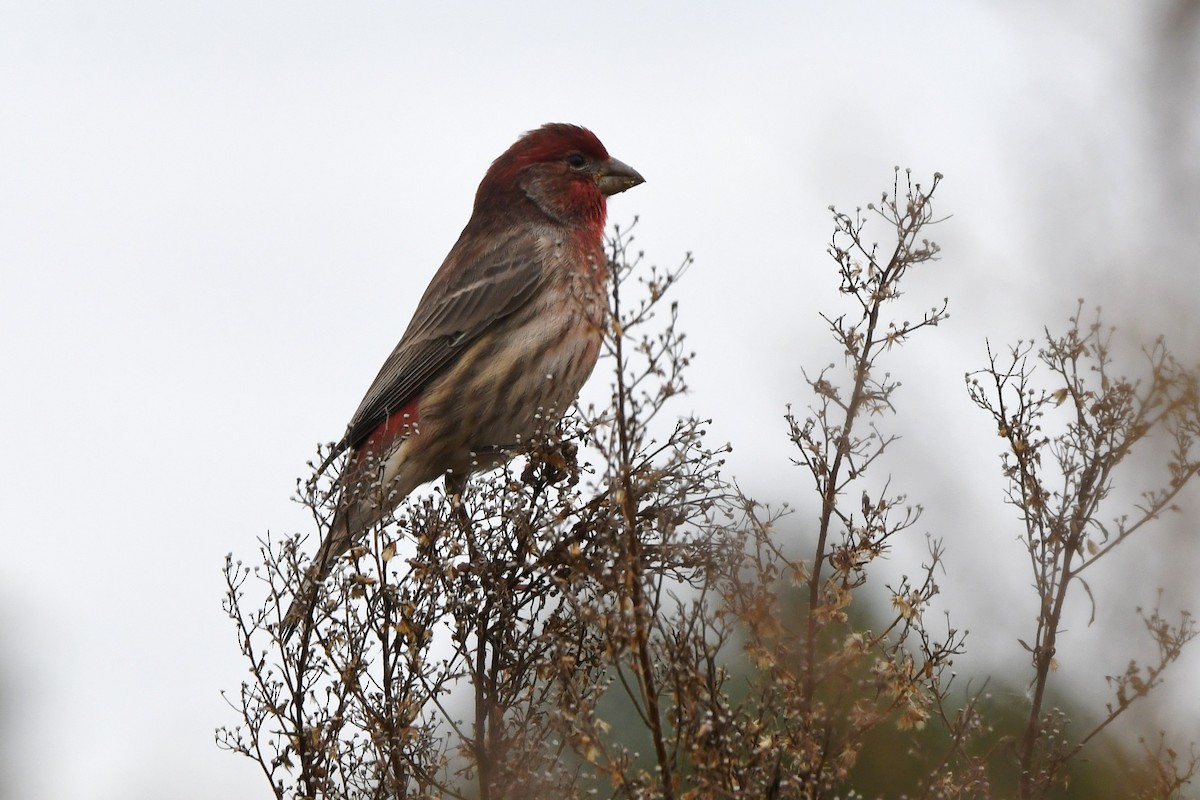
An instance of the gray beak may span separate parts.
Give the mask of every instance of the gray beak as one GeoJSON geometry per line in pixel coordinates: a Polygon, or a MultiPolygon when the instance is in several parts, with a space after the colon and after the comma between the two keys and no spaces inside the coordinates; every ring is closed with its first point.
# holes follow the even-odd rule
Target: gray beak
{"type": "Polygon", "coordinates": [[[602,164],[594,176],[597,186],[604,195],[609,196],[622,192],[644,182],[644,178],[633,168],[614,158],[610,159],[602,164]]]}

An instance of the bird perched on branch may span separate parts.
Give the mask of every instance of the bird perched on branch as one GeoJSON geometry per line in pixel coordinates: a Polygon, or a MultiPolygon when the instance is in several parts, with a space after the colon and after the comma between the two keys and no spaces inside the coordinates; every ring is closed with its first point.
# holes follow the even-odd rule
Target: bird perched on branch
{"type": "Polygon", "coordinates": [[[607,268],[603,245],[607,197],[644,182],[638,171],[611,157],[597,137],[584,127],[549,123],[524,135],[493,163],[478,187],[471,218],[423,295],[406,330],[365,395],[331,457],[350,451],[338,484],[340,494],[333,521],[280,629],[287,638],[310,613],[320,584],[337,558],[417,487],[444,474],[454,492],[470,472],[500,463],[508,451],[566,413],[593,369],[600,350],[607,312],[607,268]]]}

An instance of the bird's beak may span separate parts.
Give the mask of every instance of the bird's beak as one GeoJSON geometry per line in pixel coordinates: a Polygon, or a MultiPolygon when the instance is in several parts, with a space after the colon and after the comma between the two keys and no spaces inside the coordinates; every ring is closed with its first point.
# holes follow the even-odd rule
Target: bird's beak
{"type": "Polygon", "coordinates": [[[644,178],[633,168],[614,158],[611,158],[601,164],[594,176],[597,186],[604,195],[609,196],[622,192],[644,182],[644,178]]]}

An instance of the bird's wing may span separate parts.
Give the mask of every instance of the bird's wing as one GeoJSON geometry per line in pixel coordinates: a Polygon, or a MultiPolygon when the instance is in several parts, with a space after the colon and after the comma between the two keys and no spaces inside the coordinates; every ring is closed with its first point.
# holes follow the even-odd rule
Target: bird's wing
{"type": "Polygon", "coordinates": [[[493,324],[518,309],[533,295],[543,278],[538,238],[527,231],[508,237],[502,246],[481,254],[460,246],[468,239],[465,231],[420,301],[408,328],[372,383],[350,423],[347,433],[337,450],[358,446],[394,411],[406,405],[465,348],[493,324]]]}

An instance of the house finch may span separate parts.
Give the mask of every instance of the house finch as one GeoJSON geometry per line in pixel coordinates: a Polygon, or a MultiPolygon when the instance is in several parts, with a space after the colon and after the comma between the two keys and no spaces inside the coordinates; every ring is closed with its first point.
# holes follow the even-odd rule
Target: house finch
{"type": "Polygon", "coordinates": [[[607,270],[603,244],[607,197],[644,182],[636,170],[611,157],[594,133],[576,125],[549,124],[524,135],[493,163],[478,187],[472,216],[419,302],[408,328],[372,383],[332,456],[351,451],[339,482],[340,496],[331,527],[282,625],[285,639],[310,610],[320,583],[336,559],[415,488],[446,473],[453,491],[470,472],[503,462],[506,451],[565,413],[592,371],[600,351],[607,310],[607,270]]]}

